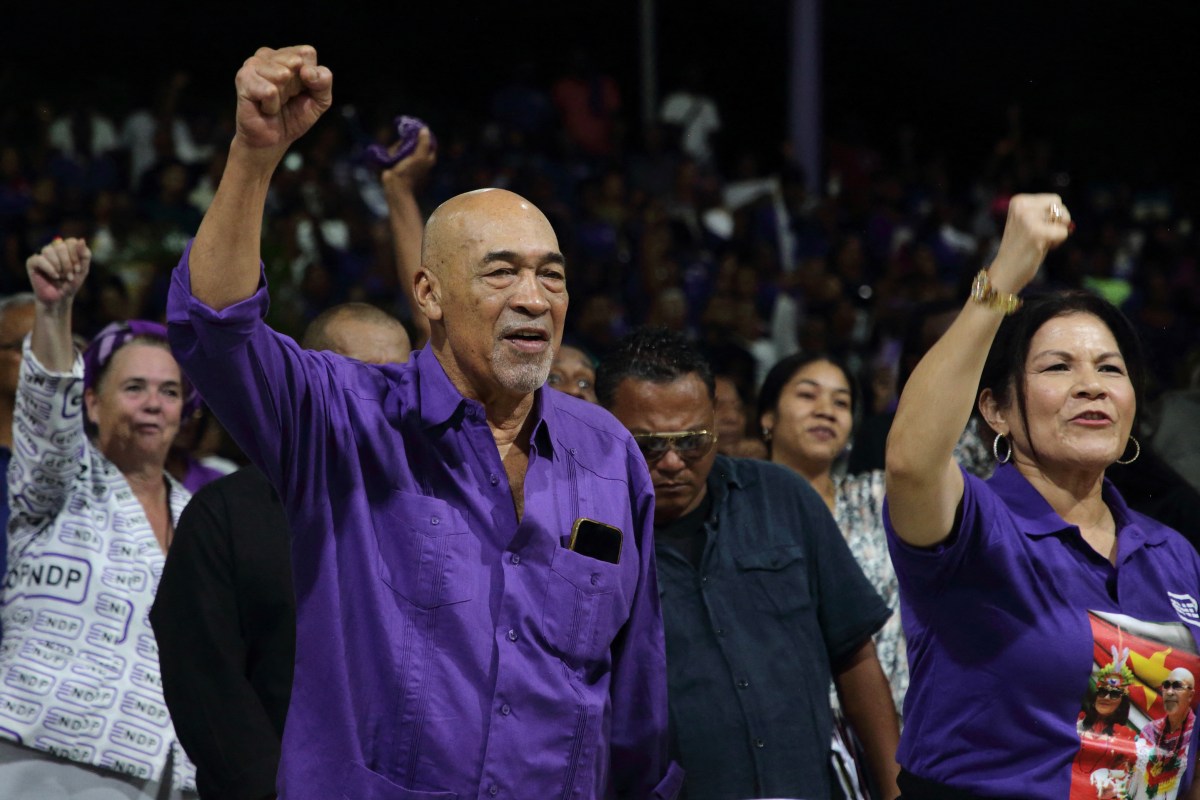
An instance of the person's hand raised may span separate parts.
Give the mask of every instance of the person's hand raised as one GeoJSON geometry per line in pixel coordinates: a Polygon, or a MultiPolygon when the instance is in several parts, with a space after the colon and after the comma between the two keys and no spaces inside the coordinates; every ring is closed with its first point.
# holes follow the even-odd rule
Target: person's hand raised
{"type": "Polygon", "coordinates": [[[27,272],[39,305],[49,310],[61,309],[70,305],[89,272],[91,259],[91,253],[83,239],[69,238],[65,240],[56,239],[39,252],[29,257],[26,262],[27,272]]]}
{"type": "Polygon", "coordinates": [[[1002,292],[1017,293],[1033,279],[1048,252],[1065,241],[1073,227],[1070,214],[1058,194],[1013,195],[1010,201],[1004,231],[996,257],[988,271],[990,283],[1002,292]]]}
{"type": "Polygon", "coordinates": [[[318,65],[316,49],[306,44],[281,49],[261,48],[243,64],[236,77],[237,103],[235,144],[240,144],[273,169],[293,142],[305,133],[332,104],[332,72],[326,67],[318,65]]]}
{"type": "MultiPolygon", "coordinates": [[[[385,188],[397,183],[414,192],[423,185],[436,162],[436,149],[430,129],[424,126],[419,132],[414,151],[390,168],[381,172],[380,176],[385,188]]],[[[398,148],[402,142],[395,142],[392,148],[398,148]]]]}

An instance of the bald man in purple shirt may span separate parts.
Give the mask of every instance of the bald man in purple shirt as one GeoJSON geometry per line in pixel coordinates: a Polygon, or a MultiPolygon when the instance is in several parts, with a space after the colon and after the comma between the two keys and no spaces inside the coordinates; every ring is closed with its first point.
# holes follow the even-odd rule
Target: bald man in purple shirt
{"type": "Polygon", "coordinates": [[[455,798],[672,798],[682,776],[668,760],[663,634],[653,564],[653,492],[644,463],[625,429],[598,407],[543,387],[567,310],[566,272],[554,232],[543,214],[519,196],[498,189],[473,192],[449,200],[430,217],[412,293],[431,327],[430,343],[405,365],[371,366],[300,348],[262,323],[268,298],[258,254],[264,204],[271,176],[286,151],[332,104],[332,76],[307,46],[257,52],[237,73],[237,129],[222,182],[195,239],[173,275],[168,314],[173,347],[185,369],[238,442],[278,489],[294,532],[293,563],[298,606],[295,678],[277,788],[288,799],[451,800],[455,798]]]}

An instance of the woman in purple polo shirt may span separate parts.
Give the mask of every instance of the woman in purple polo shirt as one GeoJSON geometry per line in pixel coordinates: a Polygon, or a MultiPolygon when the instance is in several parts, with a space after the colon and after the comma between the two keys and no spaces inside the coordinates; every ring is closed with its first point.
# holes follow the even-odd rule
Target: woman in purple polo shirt
{"type": "Polygon", "coordinates": [[[1129,700],[1128,728],[1136,731],[1164,716],[1172,670],[1200,666],[1200,556],[1179,534],[1129,508],[1104,476],[1110,464],[1134,462],[1141,449],[1132,433],[1144,369],[1133,328],[1115,308],[1093,295],[1073,291],[1020,300],[1016,295],[1031,281],[1049,250],[1066,240],[1071,218],[1058,195],[1019,195],[1012,199],[1000,248],[990,268],[980,272],[961,315],[917,367],[904,390],[888,442],[885,520],[898,581],[911,672],[898,757],[904,799],[1030,798],[1038,800],[1114,797],[1184,798],[1194,780],[1196,743],[1185,742],[1186,754],[1169,775],[1155,743],[1138,734],[1126,759],[1107,759],[1088,774],[1078,774],[1100,735],[1080,725],[1081,715],[1109,677],[1119,673],[1121,697],[1129,700]],[[951,453],[975,405],[995,434],[996,475],[986,483],[962,471],[951,453]]]}

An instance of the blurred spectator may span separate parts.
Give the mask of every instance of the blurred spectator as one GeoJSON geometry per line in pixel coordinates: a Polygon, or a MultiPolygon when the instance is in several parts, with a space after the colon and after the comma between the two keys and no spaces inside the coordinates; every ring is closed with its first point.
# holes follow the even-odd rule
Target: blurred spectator
{"type": "Polygon", "coordinates": [[[721,121],[716,102],[703,91],[703,74],[698,64],[690,64],[684,70],[679,88],[665,96],[660,111],[660,120],[670,131],[678,142],[681,151],[701,164],[709,164],[713,161],[714,151],[712,139],[721,129],[721,121]]]}
{"type": "MultiPolygon", "coordinates": [[[[12,453],[14,408],[24,340],[32,328],[34,317],[34,296],[31,292],[0,298],[0,474],[6,475],[12,453]]],[[[0,531],[6,532],[9,515],[9,500],[6,480],[0,488],[0,531]]],[[[7,571],[7,535],[0,550],[0,576],[6,575],[7,571]]]]}
{"type": "Polygon", "coordinates": [[[714,376],[715,384],[715,416],[718,435],[717,448],[719,453],[733,457],[767,458],[767,448],[759,438],[748,436],[748,423],[742,391],[732,376],[718,374],[714,376]]]}
{"type": "Polygon", "coordinates": [[[597,402],[595,391],[595,363],[586,352],[578,348],[565,345],[559,348],[555,355],[547,381],[547,385],[567,394],[593,403],[597,402]]]}
{"type": "Polygon", "coordinates": [[[567,142],[571,149],[587,157],[604,157],[613,154],[620,131],[617,113],[621,106],[621,96],[616,82],[598,69],[584,51],[578,49],[571,51],[566,73],[553,84],[551,93],[554,104],[560,115],[567,142]]]}

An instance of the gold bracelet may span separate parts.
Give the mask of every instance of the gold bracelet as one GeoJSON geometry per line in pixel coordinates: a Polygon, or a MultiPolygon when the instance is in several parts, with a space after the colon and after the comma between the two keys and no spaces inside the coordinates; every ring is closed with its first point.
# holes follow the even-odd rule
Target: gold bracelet
{"type": "Polygon", "coordinates": [[[1007,316],[1015,312],[1021,306],[1022,300],[1015,294],[998,292],[991,284],[986,269],[981,269],[973,281],[970,299],[987,307],[1001,311],[1007,316]]]}

